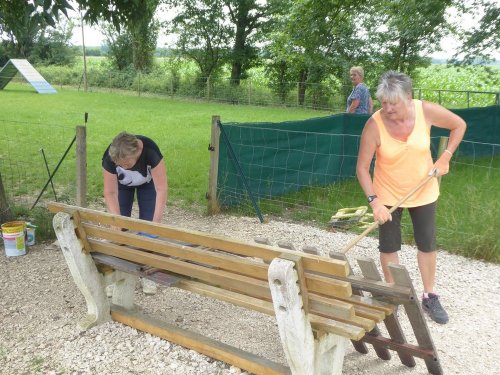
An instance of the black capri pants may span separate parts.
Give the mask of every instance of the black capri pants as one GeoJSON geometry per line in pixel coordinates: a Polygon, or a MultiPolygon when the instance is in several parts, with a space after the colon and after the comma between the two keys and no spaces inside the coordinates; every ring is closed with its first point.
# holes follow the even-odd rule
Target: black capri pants
{"type": "MultiPolygon", "coordinates": [[[[426,205],[416,207],[408,208],[413,225],[414,237],[418,250],[425,252],[431,252],[436,250],[436,229],[435,216],[437,201],[426,205]]],[[[388,221],[379,227],[379,251],[383,253],[393,253],[401,250],[402,237],[401,234],[401,220],[403,212],[403,208],[397,208],[392,214],[392,221],[388,221]]]]}

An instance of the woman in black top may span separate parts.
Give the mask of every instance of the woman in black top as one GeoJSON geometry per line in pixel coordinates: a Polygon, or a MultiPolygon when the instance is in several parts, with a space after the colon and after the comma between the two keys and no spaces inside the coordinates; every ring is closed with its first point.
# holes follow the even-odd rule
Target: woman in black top
{"type": "Polygon", "coordinates": [[[166,169],[162,154],[154,141],[144,136],[122,132],[115,137],[104,153],[102,161],[104,184],[104,196],[108,211],[112,213],[130,217],[135,196],[136,191],[139,208],[139,218],[155,222],[161,222],[168,196],[168,186],[166,169]]]}

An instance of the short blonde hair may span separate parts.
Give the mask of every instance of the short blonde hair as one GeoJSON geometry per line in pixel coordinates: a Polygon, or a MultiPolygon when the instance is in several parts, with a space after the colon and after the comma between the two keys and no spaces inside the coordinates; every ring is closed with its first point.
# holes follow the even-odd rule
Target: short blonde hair
{"type": "Polygon", "coordinates": [[[350,68],[350,73],[355,73],[359,74],[362,79],[364,78],[364,71],[362,67],[360,66],[354,66],[350,68]]]}
{"type": "Polygon", "coordinates": [[[392,103],[407,99],[409,94],[410,98],[412,95],[412,81],[410,77],[403,73],[398,72],[394,71],[389,71],[384,73],[380,79],[376,94],[377,99],[380,101],[386,100],[392,103]]]}
{"type": "Polygon", "coordinates": [[[139,142],[138,138],[134,135],[126,132],[120,132],[113,140],[109,148],[109,155],[111,159],[115,164],[122,160],[130,159],[136,155],[139,147],[139,142]]]}

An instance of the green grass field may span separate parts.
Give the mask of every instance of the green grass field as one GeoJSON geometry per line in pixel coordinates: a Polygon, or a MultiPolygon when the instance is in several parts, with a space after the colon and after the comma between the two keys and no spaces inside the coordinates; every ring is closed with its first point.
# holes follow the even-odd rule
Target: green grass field
{"type": "MultiPolygon", "coordinates": [[[[199,208],[205,206],[205,195],[208,185],[209,156],[208,147],[210,140],[211,119],[213,115],[219,115],[222,122],[279,122],[325,116],[327,112],[288,108],[244,106],[170,99],[101,92],[89,92],[61,89],[54,95],[39,95],[28,85],[10,83],[0,94],[0,122],[22,122],[26,128],[21,136],[33,136],[20,147],[7,147],[5,142],[14,141],[5,136],[0,137],[0,159],[18,160],[38,158],[36,139],[48,141],[58,136],[52,132],[63,132],[72,137],[76,125],[83,125],[85,112],[89,113],[87,130],[88,176],[88,200],[100,201],[102,194],[101,158],[108,144],[117,133],[124,130],[134,133],[149,136],[157,142],[163,152],[167,165],[169,181],[169,199],[172,204],[199,208]],[[37,126],[40,124],[55,124],[59,127],[37,126]]],[[[500,209],[498,195],[500,160],[488,158],[485,165],[481,165],[479,160],[457,165],[455,170],[443,179],[442,191],[438,211],[439,245],[451,252],[495,262],[500,262],[498,213],[500,209]]],[[[307,201],[313,206],[323,207],[323,216],[314,215],[314,210],[298,210],[288,215],[295,220],[315,220],[317,224],[325,225],[339,202],[352,207],[365,204],[364,200],[359,202],[353,199],[353,191],[359,191],[359,186],[354,179],[340,186],[333,186],[328,189],[309,188],[285,199],[292,201],[307,201]],[[331,207],[329,214],[325,216],[325,207],[331,207]]],[[[42,186],[28,178],[22,184],[23,194],[36,195],[42,186]]],[[[68,176],[58,176],[59,180],[74,181],[74,169],[68,169],[68,176]]],[[[406,240],[411,241],[410,229],[405,234],[406,240]]],[[[64,150],[70,138],[61,142],[64,150]]],[[[74,159],[74,152],[70,152],[68,162],[74,159]]],[[[270,213],[282,215],[279,209],[270,213]]]]}
{"type": "MultiPolygon", "coordinates": [[[[99,199],[102,195],[101,160],[104,151],[115,135],[122,131],[145,135],[156,141],[164,155],[168,171],[170,199],[177,202],[205,204],[205,195],[208,185],[209,151],[208,146],[210,141],[211,121],[213,115],[219,115],[222,122],[257,122],[264,121],[277,122],[323,116],[328,112],[323,112],[290,108],[257,107],[253,106],[237,106],[226,104],[188,101],[100,92],[87,92],[59,89],[56,95],[39,95],[28,85],[11,83],[4,90],[0,91],[0,121],[20,121],[30,124],[29,128],[33,128],[37,124],[55,124],[74,129],[76,125],[83,125],[85,112],[89,113],[87,129],[88,179],[88,196],[90,200],[99,199]]],[[[22,159],[27,148],[21,147],[10,151],[19,155],[9,155],[10,159],[22,159]]],[[[38,138],[50,137],[51,134],[37,133],[38,138]]],[[[64,146],[70,142],[69,138],[64,146]]]]}

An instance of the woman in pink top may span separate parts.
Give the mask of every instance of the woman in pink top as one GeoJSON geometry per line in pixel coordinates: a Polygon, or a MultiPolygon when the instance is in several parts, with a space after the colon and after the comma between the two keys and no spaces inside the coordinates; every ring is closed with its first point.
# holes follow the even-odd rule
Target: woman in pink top
{"type": "Polygon", "coordinates": [[[374,218],[379,224],[379,246],[381,265],[387,282],[392,284],[393,280],[388,268],[389,263],[399,264],[398,252],[401,248],[401,216],[404,208],[408,209],[412,220],[415,240],[418,250],[417,258],[424,289],[422,299],[422,306],[434,321],[444,324],[448,321],[448,315],[440,303],[438,296],[434,291],[436,263],[435,210],[440,188],[436,179],[432,179],[390,215],[389,210],[400,199],[435,169],[438,176],[448,174],[450,160],[462,139],[466,129],[466,124],[461,118],[438,104],[412,99],[412,86],[411,79],[403,73],[389,71],[381,77],[376,95],[382,108],[371,116],[363,129],[357,164],[357,177],[372,209],[374,218]],[[448,146],[438,160],[432,161],[430,146],[430,131],[432,125],[450,130],[448,146]],[[375,165],[373,181],[370,174],[370,165],[375,156],[375,165]]]}

